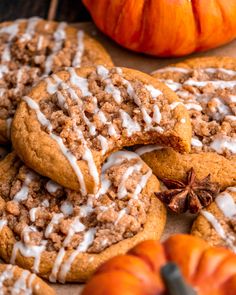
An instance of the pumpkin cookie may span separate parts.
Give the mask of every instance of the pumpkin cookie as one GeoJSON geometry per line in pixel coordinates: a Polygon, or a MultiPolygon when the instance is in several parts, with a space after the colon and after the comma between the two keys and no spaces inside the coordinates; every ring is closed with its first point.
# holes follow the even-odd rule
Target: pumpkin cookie
{"type": "Polygon", "coordinates": [[[124,253],[139,242],[143,240],[160,238],[165,224],[166,212],[163,204],[153,194],[159,190],[159,182],[150,169],[136,153],[125,151],[120,151],[111,155],[102,167],[101,186],[97,194],[84,196],[77,192],[66,189],[48,179],[37,174],[25,166],[14,153],[9,154],[0,164],[0,257],[6,261],[28,269],[53,282],[58,281],[63,282],[84,281],[104,261],[120,253],[124,253]]]}
{"type": "MultiPolygon", "coordinates": [[[[148,147],[156,150],[152,152],[146,153],[145,148],[139,151],[143,154],[143,159],[148,163],[158,177],[162,177],[184,179],[188,170],[193,167],[198,178],[205,178],[210,172],[212,181],[218,182],[223,188],[236,184],[236,59],[223,57],[210,57],[190,60],[156,71],[153,76],[164,82],[173,90],[177,93],[181,101],[189,111],[193,129],[192,140],[192,150],[190,154],[182,154],[177,153],[171,149],[163,149],[160,147],[148,147]]],[[[171,105],[173,109],[179,104],[175,103],[171,105]]]]}
{"type": "Polygon", "coordinates": [[[63,22],[59,23],[50,21],[46,21],[36,17],[26,20],[17,20],[13,22],[5,22],[0,24],[0,94],[1,98],[0,105],[0,143],[6,143],[9,139],[11,121],[14,115],[17,105],[21,98],[33,84],[43,76],[66,67],[71,66],[77,67],[81,66],[90,66],[100,64],[113,65],[109,56],[100,44],[88,36],[83,31],[79,31],[63,22]]]}
{"type": "Polygon", "coordinates": [[[163,84],[158,82],[148,75],[134,70],[123,68],[106,68],[102,65],[96,68],[85,68],[77,69],[71,68],[57,73],[45,79],[33,88],[20,104],[13,122],[12,133],[12,139],[14,147],[18,154],[27,165],[39,173],[48,177],[68,188],[81,191],[83,195],[96,192],[99,186],[99,175],[101,164],[110,153],[123,147],[136,144],[161,143],[172,147],[181,152],[190,150],[191,126],[187,111],[181,104],[171,111],[171,105],[178,102],[177,96],[163,84]]]}
{"type": "Polygon", "coordinates": [[[223,246],[229,248],[235,252],[236,252],[236,187],[228,187],[225,191],[219,194],[216,198],[214,202],[205,209],[201,211],[199,215],[195,221],[192,227],[192,233],[193,235],[201,237],[212,245],[219,246],[223,246]]]}
{"type": "Polygon", "coordinates": [[[35,275],[31,273],[27,270],[22,269],[16,266],[3,264],[0,264],[0,283],[1,295],[16,294],[41,295],[39,294],[51,295],[55,294],[54,290],[50,287],[42,280],[35,275]]]}

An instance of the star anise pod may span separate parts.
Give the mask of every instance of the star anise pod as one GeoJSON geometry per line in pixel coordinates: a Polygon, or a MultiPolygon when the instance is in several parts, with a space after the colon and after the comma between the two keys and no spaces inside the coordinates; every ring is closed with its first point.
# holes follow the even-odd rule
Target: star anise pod
{"type": "Polygon", "coordinates": [[[173,211],[177,213],[183,213],[187,211],[191,213],[197,213],[203,208],[209,205],[213,201],[220,189],[220,185],[218,183],[210,181],[210,174],[202,180],[197,180],[193,167],[187,172],[187,178],[185,182],[177,180],[163,178],[161,180],[168,189],[158,193],[155,195],[173,211]]]}

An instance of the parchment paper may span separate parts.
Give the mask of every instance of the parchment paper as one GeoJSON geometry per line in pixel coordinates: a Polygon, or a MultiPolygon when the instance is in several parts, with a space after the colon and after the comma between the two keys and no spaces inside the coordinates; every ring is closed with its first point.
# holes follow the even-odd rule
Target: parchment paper
{"type": "MultiPolygon", "coordinates": [[[[135,53],[122,48],[109,39],[97,30],[95,26],[91,23],[81,23],[79,24],[74,24],[74,26],[84,30],[97,40],[100,41],[107,50],[111,56],[116,66],[123,66],[132,68],[137,69],[149,73],[159,68],[167,65],[173,63],[183,60],[189,57],[206,56],[218,55],[221,56],[229,56],[236,57],[236,40],[226,45],[216,49],[208,51],[209,52],[195,54],[187,57],[181,58],[165,58],[160,59],[135,53]]],[[[190,214],[186,214],[181,216],[170,213],[168,213],[168,218],[164,234],[163,235],[162,240],[166,238],[171,234],[176,233],[185,233],[189,232],[193,219],[194,221],[195,216],[191,216],[190,214]]],[[[63,285],[57,284],[50,284],[56,290],[57,294],[62,295],[79,295],[84,285],[76,284],[67,284],[63,285]]]]}

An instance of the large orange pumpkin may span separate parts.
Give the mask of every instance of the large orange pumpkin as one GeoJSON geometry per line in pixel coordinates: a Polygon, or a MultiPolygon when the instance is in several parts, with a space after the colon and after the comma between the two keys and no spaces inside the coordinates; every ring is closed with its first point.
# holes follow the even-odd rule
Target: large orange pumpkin
{"type": "Polygon", "coordinates": [[[195,51],[200,51],[215,47],[225,43],[235,38],[236,34],[236,0],[82,0],[90,12],[96,24],[102,31],[124,47],[140,52],[160,56],[179,56],[188,54],[195,51]]]}
{"type": "Polygon", "coordinates": [[[187,235],[173,235],[162,244],[159,242],[150,240],[141,243],[135,247],[125,255],[120,255],[108,261],[100,267],[85,287],[81,295],[116,295],[120,294],[131,295],[163,295],[165,290],[160,274],[160,268],[170,261],[175,262],[179,267],[187,283],[192,286],[195,291],[196,289],[198,295],[236,295],[236,255],[227,249],[222,248],[212,247],[202,240],[193,236],[187,235]]]}

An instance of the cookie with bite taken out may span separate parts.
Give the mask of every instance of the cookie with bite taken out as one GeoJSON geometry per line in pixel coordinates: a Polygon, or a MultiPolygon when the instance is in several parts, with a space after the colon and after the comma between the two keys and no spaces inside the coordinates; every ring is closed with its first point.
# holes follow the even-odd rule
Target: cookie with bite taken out
{"type": "Polygon", "coordinates": [[[12,140],[14,148],[21,159],[30,167],[39,173],[48,177],[68,188],[79,191],[84,195],[88,193],[96,193],[99,187],[99,177],[102,163],[112,152],[135,144],[147,144],[156,143],[165,144],[180,152],[190,151],[191,126],[187,110],[181,105],[175,93],[163,84],[146,74],[131,69],[121,68],[109,68],[102,66],[76,69],[70,68],[56,73],[44,79],[31,89],[27,96],[23,97],[13,121],[12,130],[12,140]],[[178,104],[175,109],[170,108],[174,104],[178,104]]]}

